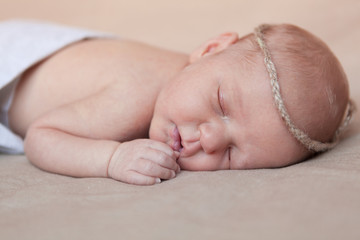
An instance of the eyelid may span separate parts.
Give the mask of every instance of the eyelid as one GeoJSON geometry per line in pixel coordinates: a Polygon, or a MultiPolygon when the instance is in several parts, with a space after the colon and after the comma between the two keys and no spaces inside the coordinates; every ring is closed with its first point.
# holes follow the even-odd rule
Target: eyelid
{"type": "Polygon", "coordinates": [[[224,99],[223,95],[221,91],[221,86],[219,86],[218,91],[218,100],[220,108],[222,112],[223,116],[226,116],[225,105],[224,107],[225,103],[224,105],[224,99]]]}

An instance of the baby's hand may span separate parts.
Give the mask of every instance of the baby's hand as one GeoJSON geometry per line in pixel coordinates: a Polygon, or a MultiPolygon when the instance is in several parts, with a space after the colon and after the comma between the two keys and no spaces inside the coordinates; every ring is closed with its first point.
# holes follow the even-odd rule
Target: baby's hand
{"type": "Polygon", "coordinates": [[[161,182],[161,179],[170,179],[175,177],[176,173],[180,171],[180,168],[176,161],[179,154],[178,152],[174,152],[171,147],[164,143],[149,139],[137,139],[132,141],[121,143],[115,152],[110,161],[108,169],[108,176],[114,179],[131,184],[144,185],[150,185],[161,182]]]}

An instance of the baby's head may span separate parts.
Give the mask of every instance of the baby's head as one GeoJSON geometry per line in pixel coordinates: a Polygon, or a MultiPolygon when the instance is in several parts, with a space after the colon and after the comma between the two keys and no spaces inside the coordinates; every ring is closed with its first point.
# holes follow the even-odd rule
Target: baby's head
{"type": "Polygon", "coordinates": [[[181,152],[178,162],[182,169],[193,170],[241,169],[279,167],[295,163],[305,159],[315,152],[333,147],[337,132],[343,121],[344,115],[351,114],[352,107],[348,107],[349,97],[347,78],[338,60],[323,42],[305,30],[292,25],[269,25],[258,27],[256,32],[239,39],[236,33],[226,33],[210,40],[194,51],[190,58],[190,64],[171,81],[158,97],[150,130],[150,138],[164,142],[181,152]]]}

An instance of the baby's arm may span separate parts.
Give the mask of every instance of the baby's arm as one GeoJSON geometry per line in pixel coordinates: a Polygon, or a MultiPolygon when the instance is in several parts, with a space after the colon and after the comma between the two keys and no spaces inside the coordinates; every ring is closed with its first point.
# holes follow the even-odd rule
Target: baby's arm
{"type": "Polygon", "coordinates": [[[122,143],[118,142],[116,123],[112,123],[107,120],[109,113],[109,108],[115,104],[109,94],[108,90],[104,90],[95,95],[58,108],[46,114],[33,123],[27,133],[25,140],[25,148],[26,154],[30,161],[40,168],[47,171],[77,177],[110,177],[128,183],[146,185],[155,183],[162,179],[169,179],[175,177],[175,172],[180,169],[176,162],[177,154],[166,144],[148,139],[140,139],[122,143]]]}

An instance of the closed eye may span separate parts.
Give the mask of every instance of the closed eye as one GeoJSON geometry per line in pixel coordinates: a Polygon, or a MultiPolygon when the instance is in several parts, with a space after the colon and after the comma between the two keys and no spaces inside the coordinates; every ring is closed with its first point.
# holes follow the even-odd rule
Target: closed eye
{"type": "Polygon", "coordinates": [[[232,147],[228,147],[227,151],[226,152],[227,156],[226,157],[228,158],[228,162],[229,170],[233,169],[232,168],[231,164],[232,166],[231,160],[232,160],[231,156],[232,152],[232,147]]]}
{"type": "Polygon", "coordinates": [[[224,102],[224,98],[220,88],[220,85],[218,89],[218,95],[217,93],[218,97],[218,100],[219,106],[221,110],[223,116],[225,116],[225,111],[224,102]]]}
{"type": "Polygon", "coordinates": [[[228,150],[228,158],[230,162],[231,160],[231,147],[229,147],[228,150]]]}

